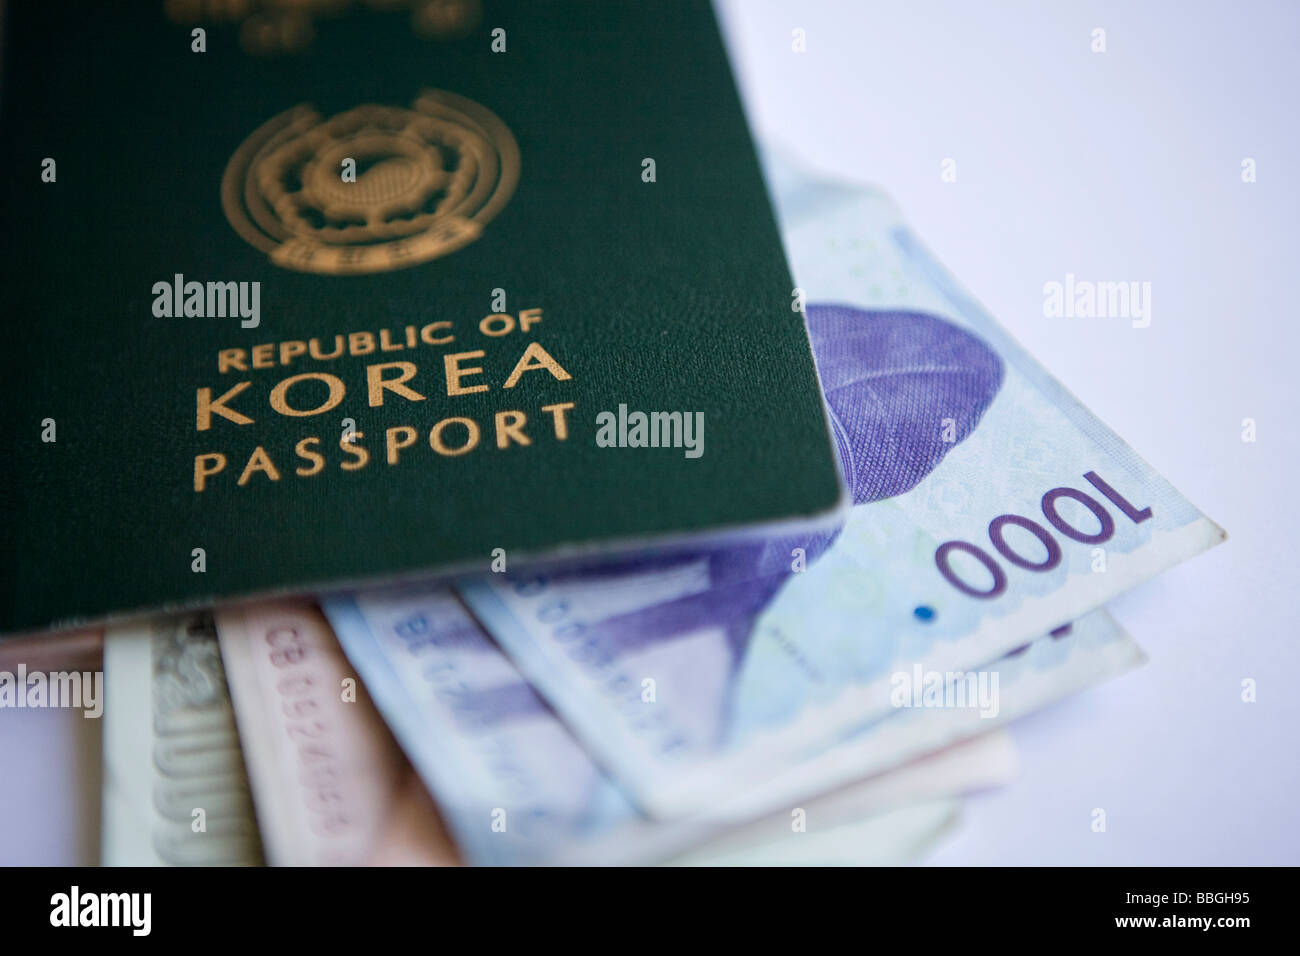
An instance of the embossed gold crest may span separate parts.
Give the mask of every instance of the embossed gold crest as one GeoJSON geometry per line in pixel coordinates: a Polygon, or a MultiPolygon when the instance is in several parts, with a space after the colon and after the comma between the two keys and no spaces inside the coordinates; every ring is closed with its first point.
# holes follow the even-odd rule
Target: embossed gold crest
{"type": "Polygon", "coordinates": [[[509,201],[519,178],[520,150],[506,125],[490,111],[466,98],[442,91],[424,91],[410,109],[365,104],[327,119],[306,104],[287,111],[260,127],[236,151],[226,167],[222,185],[222,200],[227,219],[240,235],[282,267],[323,274],[355,274],[381,272],[427,262],[472,242],[509,201]],[[344,181],[345,159],[355,163],[355,181],[344,181]]]}

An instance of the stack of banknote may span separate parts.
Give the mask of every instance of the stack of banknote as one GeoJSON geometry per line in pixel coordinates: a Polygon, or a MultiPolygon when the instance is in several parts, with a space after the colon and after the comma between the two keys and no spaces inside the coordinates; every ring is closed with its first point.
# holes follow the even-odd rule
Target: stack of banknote
{"type": "Polygon", "coordinates": [[[766,170],[796,284],[793,307],[805,316],[851,506],[833,523],[582,567],[534,568],[509,561],[475,576],[227,607],[111,627],[106,632],[102,847],[104,864],[871,864],[913,861],[955,822],[963,793],[1009,782],[1016,764],[1003,728],[1011,721],[1142,663],[1144,654],[1103,608],[1107,600],[1220,541],[1225,536],[1039,366],[936,264],[882,193],[815,181],[770,158],[766,170]]]}

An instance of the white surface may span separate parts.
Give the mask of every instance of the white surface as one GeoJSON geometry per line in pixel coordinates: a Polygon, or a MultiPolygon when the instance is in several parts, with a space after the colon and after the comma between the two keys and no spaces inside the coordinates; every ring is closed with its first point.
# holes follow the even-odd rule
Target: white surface
{"type": "Polygon", "coordinates": [[[1152,658],[1142,669],[1015,725],[1024,769],[1020,782],[970,801],[959,831],[930,858],[940,864],[1097,864],[1300,863],[1300,708],[1296,573],[1297,357],[1300,347],[1292,286],[1297,275],[1300,155],[1295,98],[1300,86],[1300,3],[844,2],[721,0],[720,11],[755,134],[828,176],[879,184],[896,199],[921,238],[972,293],[1057,377],[1229,534],[1229,542],[1122,597],[1111,609],[1152,658]],[[1151,327],[1136,330],[1127,319],[1045,319],[1042,286],[1067,274],[1096,281],[1150,281],[1151,327]],[[1258,703],[1241,702],[1241,679],[1256,679],[1258,703]],[[1242,418],[1257,420],[1258,442],[1242,443],[1242,418]],[[1090,52],[1094,27],[1105,28],[1107,53],[1090,52]],[[1245,156],[1257,160],[1257,183],[1239,178],[1245,156]],[[1107,832],[1091,832],[1092,809],[1106,809],[1107,832]],[[957,182],[939,178],[944,158],[956,160],[957,182]],[[806,30],[807,52],[791,51],[795,28],[806,30]]]}
{"type": "Polygon", "coordinates": [[[34,866],[92,864],[98,862],[101,777],[101,719],[86,719],[78,709],[6,709],[0,712],[0,815],[0,866],[21,865],[34,866]]]}

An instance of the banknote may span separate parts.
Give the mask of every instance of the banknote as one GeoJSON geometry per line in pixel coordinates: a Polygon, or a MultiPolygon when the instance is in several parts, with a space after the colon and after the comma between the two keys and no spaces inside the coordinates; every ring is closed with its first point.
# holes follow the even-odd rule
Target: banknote
{"type": "Polygon", "coordinates": [[[656,815],[679,815],[741,793],[889,709],[891,677],[915,666],[946,673],[971,668],[1081,615],[1150,576],[1221,541],[1225,535],[1037,364],[939,267],[905,226],[892,202],[873,190],[822,186],[777,169],[772,174],[784,237],[808,326],[845,478],[855,504],[835,531],[776,537],[692,555],[657,557],[593,570],[532,574],[487,574],[461,584],[461,594],[504,649],[642,808],[656,815]]]}
{"type": "Polygon", "coordinates": [[[894,815],[894,811],[915,807],[956,807],[951,798],[1009,783],[1018,771],[1018,759],[1008,733],[1003,730],[984,734],[808,802],[738,826],[668,861],[669,865],[737,865],[747,862],[760,865],[812,865],[816,863],[851,863],[857,865],[907,864],[930,839],[919,833],[901,839],[919,820],[930,819],[936,837],[952,824],[951,813],[894,815]]]}
{"type": "Polygon", "coordinates": [[[849,799],[857,780],[979,735],[1040,709],[1055,701],[1136,667],[1146,661],[1142,650],[1103,608],[986,664],[961,674],[960,682],[985,688],[989,695],[986,704],[973,692],[970,706],[940,698],[927,704],[923,690],[958,686],[938,679],[938,672],[900,672],[893,687],[891,712],[864,729],[852,731],[785,773],[775,773],[725,803],[730,820],[746,820],[774,806],[788,805],[809,793],[827,793],[826,801],[838,800],[839,788],[848,788],[849,799]]]}
{"type": "Polygon", "coordinates": [[[102,663],[103,634],[101,630],[95,629],[51,634],[27,635],[0,641],[0,671],[16,671],[20,663],[29,671],[98,669],[102,663]]]}
{"type": "Polygon", "coordinates": [[[271,865],[362,865],[388,861],[401,850],[404,865],[455,863],[456,854],[430,800],[411,791],[412,771],[314,603],[283,601],[234,607],[216,612],[216,626],[267,861],[271,865]]]}
{"type": "Polygon", "coordinates": [[[104,635],[105,706],[103,734],[102,863],[106,865],[259,865],[263,858],[241,751],[212,619],[208,613],[191,613],[109,628],[104,635]]]}
{"type": "Polygon", "coordinates": [[[947,708],[900,709],[764,785],[755,796],[743,795],[676,821],[654,821],[642,814],[537,694],[451,591],[433,584],[326,598],[323,607],[342,645],[410,759],[433,794],[466,860],[480,864],[645,862],[664,859],[715,836],[722,830],[833,788],[835,800],[853,802],[841,789],[859,779],[1000,726],[1010,718],[1141,660],[1135,644],[1101,611],[998,662],[998,710],[986,718],[947,708]]]}
{"type": "Polygon", "coordinates": [[[364,681],[377,706],[431,792],[466,861],[481,865],[580,862],[629,862],[638,858],[637,850],[652,829],[600,771],[449,590],[431,585],[324,599],[322,606],[342,647],[364,681]]]}
{"type": "Polygon", "coordinates": [[[375,844],[374,851],[366,863],[372,866],[443,866],[460,865],[460,855],[443,826],[434,801],[418,775],[408,765],[391,806],[388,819],[375,844]]]}
{"type": "Polygon", "coordinates": [[[894,808],[818,832],[792,832],[786,837],[758,842],[739,841],[693,850],[667,861],[668,865],[687,866],[899,866],[914,863],[956,823],[960,813],[960,800],[947,798],[894,808]]]}

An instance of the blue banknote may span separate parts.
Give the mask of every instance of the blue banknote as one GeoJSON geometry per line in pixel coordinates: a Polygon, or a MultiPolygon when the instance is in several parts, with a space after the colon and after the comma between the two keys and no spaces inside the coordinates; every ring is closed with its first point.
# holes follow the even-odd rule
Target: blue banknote
{"type": "Polygon", "coordinates": [[[646,822],[596,765],[449,590],[428,586],[323,599],[322,607],[343,649],[407,756],[437,801],[443,819],[466,861],[483,866],[597,861],[615,863],[635,859],[646,822]]]}
{"type": "Polygon", "coordinates": [[[839,527],[745,542],[698,553],[546,574],[489,574],[457,585],[477,617],[643,811],[674,817],[716,807],[889,712],[891,678],[915,667],[944,673],[972,668],[1080,616],[1141,581],[1219,542],[1225,535],[1038,365],[937,264],[904,225],[891,201],[876,191],[817,184],[775,167],[769,173],[821,380],[852,507],[839,527]]]}
{"type": "MultiPolygon", "coordinates": [[[[987,667],[998,676],[997,712],[984,717],[974,708],[897,708],[889,716],[841,740],[742,797],[673,822],[652,820],[638,810],[539,697],[451,591],[433,584],[327,598],[322,604],[344,650],[410,760],[433,795],[466,860],[480,864],[664,862],[690,848],[692,860],[708,859],[707,841],[775,810],[788,816],[792,803],[831,790],[843,806],[845,789],[865,777],[982,732],[1139,662],[1141,653],[1102,610],[987,667]]],[[[814,800],[802,803],[814,825],[823,818],[814,800]]]]}

